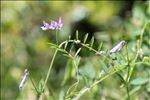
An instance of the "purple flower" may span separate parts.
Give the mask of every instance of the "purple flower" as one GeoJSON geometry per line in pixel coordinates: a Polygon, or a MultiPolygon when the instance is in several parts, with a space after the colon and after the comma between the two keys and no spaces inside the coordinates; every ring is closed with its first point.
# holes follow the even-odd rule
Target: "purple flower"
{"type": "Polygon", "coordinates": [[[57,22],[53,21],[51,21],[51,23],[49,27],[49,29],[53,29],[52,30],[56,29],[57,25],[57,22]]]}
{"type": "Polygon", "coordinates": [[[22,79],[20,85],[19,84],[19,89],[22,89],[23,85],[24,85],[28,74],[29,74],[28,69],[25,69],[23,75],[22,74],[22,79]]]}
{"type": "Polygon", "coordinates": [[[59,18],[56,29],[62,30],[61,29],[63,25],[62,21],[62,17],[59,17],[59,18]]]}
{"type": "Polygon", "coordinates": [[[48,29],[52,30],[59,29],[60,31],[63,25],[62,21],[62,17],[59,17],[59,18],[58,22],[52,20],[50,24],[49,24],[44,21],[43,22],[43,26],[41,27],[43,31],[44,30],[50,30],[48,29]]]}
{"type": "Polygon", "coordinates": [[[111,55],[113,53],[119,52],[126,44],[126,42],[124,41],[122,41],[113,48],[109,51],[109,55],[111,55]]]}
{"type": "Polygon", "coordinates": [[[48,30],[50,26],[49,24],[44,21],[43,22],[43,26],[41,27],[43,31],[44,30],[48,30]]]}

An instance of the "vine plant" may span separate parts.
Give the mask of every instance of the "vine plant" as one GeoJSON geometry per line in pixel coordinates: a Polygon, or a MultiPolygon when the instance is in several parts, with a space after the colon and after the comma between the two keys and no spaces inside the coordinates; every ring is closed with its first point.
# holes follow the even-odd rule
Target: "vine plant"
{"type": "Polygon", "coordinates": [[[69,59],[73,62],[74,67],[76,75],[76,82],[71,85],[66,92],[65,96],[64,97],[65,100],[77,100],[82,96],[88,91],[89,91],[105,79],[109,77],[111,77],[112,74],[116,74],[122,81],[123,82],[123,86],[125,86],[127,94],[128,95],[124,97],[129,100],[132,98],[130,97],[131,91],[130,93],[131,89],[129,87],[130,80],[134,71],[135,66],[139,64],[143,64],[144,63],[150,65],[149,63],[143,61],[146,59],[150,60],[149,58],[143,57],[143,60],[141,61],[137,61],[138,56],[140,55],[139,53],[141,49],[143,38],[144,31],[147,26],[149,23],[150,22],[146,22],[140,34],[140,38],[137,43],[138,46],[136,55],[134,59],[132,59],[128,56],[130,56],[128,52],[128,43],[125,41],[121,41],[120,43],[110,50],[102,50],[103,43],[100,43],[97,49],[94,49],[93,44],[94,46],[94,37],[92,37],[90,43],[87,43],[88,33],[84,36],[83,42],[82,43],[80,39],[79,41],[79,35],[77,30],[76,33],[76,39],[69,39],[59,43],[58,35],[60,35],[58,33],[61,29],[63,25],[61,16],[58,21],[59,22],[53,21],[51,21],[51,24],[46,23],[44,20],[43,25],[41,28],[44,30],[50,30],[48,29],[55,30],[56,30],[56,44],[52,43],[47,43],[49,44],[51,48],[55,49],[54,55],[53,55],[47,74],[43,84],[42,81],[39,86],[40,87],[36,87],[35,83],[34,83],[30,73],[29,73],[28,69],[25,69],[25,71],[23,75],[22,80],[19,86],[20,90],[22,88],[26,79],[27,75],[29,75],[30,79],[37,94],[37,99],[42,99],[42,96],[45,91],[46,85],[50,76],[50,74],[52,67],[54,63],[55,58],[58,52],[60,52],[69,59]],[[78,85],[80,84],[80,78],[79,65],[81,58],[79,55],[80,51],[84,48],[85,48],[94,53],[95,53],[95,56],[98,56],[101,60],[100,64],[102,69],[99,73],[99,76],[95,77],[94,81],[91,84],[87,85],[80,89],[78,89],[78,85]],[[72,53],[74,47],[75,49],[74,45],[78,45],[80,46],[78,50],[73,54],[72,53]],[[124,55],[120,52],[121,50],[122,49],[127,53],[124,55]],[[122,70],[127,70],[125,74],[121,73],[122,70]],[[72,44],[70,48],[68,45],[68,44],[72,44]],[[124,62],[123,63],[119,61],[120,59],[124,62]],[[68,50],[65,48],[69,47],[70,49],[68,50]]]}

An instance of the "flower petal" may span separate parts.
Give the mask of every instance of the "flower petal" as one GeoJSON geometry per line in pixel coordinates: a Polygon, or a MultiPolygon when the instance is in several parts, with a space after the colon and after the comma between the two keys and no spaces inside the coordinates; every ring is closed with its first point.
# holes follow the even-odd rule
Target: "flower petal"
{"type": "Polygon", "coordinates": [[[113,53],[119,52],[124,46],[126,43],[125,41],[122,41],[113,48],[109,51],[109,55],[111,55],[113,53]]]}
{"type": "Polygon", "coordinates": [[[40,28],[43,30],[47,30],[49,29],[43,26],[40,28]]]}
{"type": "Polygon", "coordinates": [[[43,26],[41,26],[42,30],[48,30],[49,28],[49,24],[44,21],[43,22],[43,26]]]}
{"type": "Polygon", "coordinates": [[[23,72],[21,83],[20,81],[19,89],[23,89],[21,88],[23,87],[26,80],[28,74],[28,70],[26,68],[24,72],[24,74],[23,72]]]}
{"type": "Polygon", "coordinates": [[[63,25],[62,21],[62,17],[59,17],[59,19],[57,25],[57,29],[61,30],[61,29],[63,25]]]}

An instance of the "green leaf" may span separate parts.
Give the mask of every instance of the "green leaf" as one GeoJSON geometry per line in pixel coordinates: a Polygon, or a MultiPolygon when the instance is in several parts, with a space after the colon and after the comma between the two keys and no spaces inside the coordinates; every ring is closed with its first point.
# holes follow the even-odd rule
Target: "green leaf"
{"type": "Polygon", "coordinates": [[[55,49],[59,48],[55,46],[50,46],[50,48],[55,49]]]}
{"type": "Polygon", "coordinates": [[[141,76],[141,78],[137,78],[131,81],[130,84],[133,85],[142,85],[148,82],[150,79],[146,77],[142,78],[141,76]]]}
{"type": "Polygon", "coordinates": [[[102,41],[99,45],[98,50],[99,52],[101,50],[103,43],[102,41]]]}
{"type": "MultiPolygon", "coordinates": [[[[129,94],[132,95],[141,89],[141,86],[136,86],[136,87],[131,90],[130,90],[129,94]]],[[[126,95],[128,94],[126,94],[123,100],[126,100],[128,96],[126,95]]]]}
{"type": "Polygon", "coordinates": [[[74,46],[74,43],[72,43],[70,48],[69,52],[71,52],[74,46]]]}
{"type": "Polygon", "coordinates": [[[78,30],[76,30],[76,40],[80,39],[78,37],[78,30]]]}
{"type": "Polygon", "coordinates": [[[150,91],[150,84],[147,84],[146,87],[146,89],[149,93],[150,91]]]}
{"type": "Polygon", "coordinates": [[[150,57],[144,57],[143,60],[144,63],[150,63],[150,57]]]}
{"type": "Polygon", "coordinates": [[[82,75],[83,80],[87,87],[90,87],[90,85],[87,77],[83,74],[82,75]]]}
{"type": "MultiPolygon", "coordinates": [[[[96,73],[93,65],[90,61],[85,64],[81,66],[83,67],[80,68],[80,73],[83,73],[81,74],[85,76],[89,79],[88,80],[94,79],[96,75],[96,73]]],[[[89,83],[90,85],[90,80],[89,83]]]]}
{"type": "Polygon", "coordinates": [[[49,42],[48,44],[53,47],[59,47],[57,45],[49,42]]]}
{"type": "Polygon", "coordinates": [[[69,35],[69,40],[71,40],[71,35],[69,35]]]}
{"type": "Polygon", "coordinates": [[[72,100],[70,99],[78,95],[78,92],[72,92],[66,96],[66,99],[68,100],[72,100]]]}
{"type": "Polygon", "coordinates": [[[74,78],[75,73],[75,69],[73,67],[72,60],[68,60],[65,70],[65,73],[64,78],[61,85],[63,85],[67,83],[73,76],[74,78]]]}
{"type": "Polygon", "coordinates": [[[71,56],[67,54],[63,54],[63,56],[67,57],[71,59],[73,58],[71,56]]]}
{"type": "Polygon", "coordinates": [[[108,70],[107,65],[103,62],[105,61],[100,61],[100,67],[106,72],[108,70]]]}
{"type": "Polygon", "coordinates": [[[94,38],[93,36],[90,43],[90,47],[93,47],[94,42],[94,38]]]}
{"type": "Polygon", "coordinates": [[[65,53],[69,53],[63,49],[59,48],[57,48],[60,52],[65,53]]]}
{"type": "Polygon", "coordinates": [[[65,51],[68,44],[68,42],[66,42],[64,47],[65,51]]]}
{"type": "Polygon", "coordinates": [[[88,37],[88,33],[86,33],[85,37],[84,35],[84,39],[83,43],[86,43],[88,37]]]}
{"type": "Polygon", "coordinates": [[[75,54],[75,57],[77,57],[77,56],[81,50],[81,48],[79,48],[75,54]]]}
{"type": "Polygon", "coordinates": [[[43,79],[41,79],[38,86],[38,92],[41,93],[43,92],[43,87],[44,83],[43,79]]]}
{"type": "Polygon", "coordinates": [[[81,57],[80,56],[76,56],[75,61],[77,65],[78,67],[81,59],[81,57]]]}

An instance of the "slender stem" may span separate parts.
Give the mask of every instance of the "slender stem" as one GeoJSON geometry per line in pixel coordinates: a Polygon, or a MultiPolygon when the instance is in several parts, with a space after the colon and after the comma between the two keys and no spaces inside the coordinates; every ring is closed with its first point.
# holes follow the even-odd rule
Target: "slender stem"
{"type": "Polygon", "coordinates": [[[129,78],[131,67],[130,69],[130,64],[128,52],[128,48],[126,44],[126,50],[127,58],[128,66],[127,64],[128,68],[127,66],[128,71],[126,79],[126,82],[129,82],[129,78]]]}
{"type": "MultiPolygon", "coordinates": [[[[142,47],[143,38],[144,32],[147,26],[147,24],[150,22],[145,22],[144,26],[141,31],[140,35],[139,46],[137,49],[137,53],[133,61],[133,63],[137,63],[136,62],[138,58],[138,54],[139,56],[138,50],[139,52],[142,47]]],[[[129,72],[128,81],[129,81],[134,71],[134,66],[130,68],[129,72]]]]}
{"type": "Polygon", "coordinates": [[[127,92],[128,100],[130,100],[130,96],[129,92],[131,91],[129,91],[128,82],[120,75],[122,74],[117,73],[117,74],[119,77],[123,82],[123,83],[125,86],[127,92]]]}
{"type": "Polygon", "coordinates": [[[37,96],[36,100],[42,100],[42,95],[37,95],[37,96]]]}
{"type": "MultiPolygon", "coordinates": [[[[107,59],[109,62],[110,60],[107,55],[99,54],[99,51],[96,50],[90,47],[83,43],[80,43],[83,47],[87,48],[92,51],[96,53],[94,54],[97,54],[104,58],[104,61],[107,59]]],[[[107,52],[107,51],[106,50],[106,52],[107,52]]]]}
{"type": "Polygon", "coordinates": [[[74,57],[73,61],[75,68],[77,76],[77,81],[67,90],[67,94],[69,94],[70,90],[74,87],[75,87],[74,90],[77,88],[79,82],[79,78],[78,67],[77,62],[76,64],[75,59],[74,57]]]}
{"type": "MultiPolygon", "coordinates": [[[[128,83],[132,75],[134,68],[135,67],[130,68],[130,63],[128,54],[127,45],[126,47],[127,55],[128,67],[128,71],[126,80],[126,84],[125,84],[127,92],[128,98],[128,100],[130,100],[130,96],[129,91],[128,83]]],[[[147,23],[145,23],[145,24],[142,30],[141,29],[140,41],[138,50],[136,50],[139,51],[142,46],[143,37],[144,31],[147,25],[147,23]]],[[[138,53],[137,51],[137,53],[135,57],[134,62],[135,63],[137,59],[139,54],[138,53]]]]}
{"type": "MultiPolygon", "coordinates": [[[[94,53],[100,55],[100,56],[105,58],[110,61],[110,58],[109,60],[108,56],[100,54],[98,53],[100,52],[90,47],[86,44],[80,42],[77,44],[79,44],[88,49],[94,52],[96,52],[94,53]]],[[[60,49],[66,42],[77,43],[78,40],[69,40],[62,42],[59,46],[60,49]]]]}
{"type": "MultiPolygon", "coordinates": [[[[123,65],[121,66],[119,67],[121,68],[117,68],[119,69],[112,71],[114,72],[107,72],[109,73],[105,75],[101,78],[95,82],[89,87],[91,88],[88,87],[84,87],[82,90],[81,88],[81,92],[80,90],[79,93],[75,98],[74,96],[73,100],[77,100],[85,93],[92,88],[98,84],[103,80],[107,78],[111,75],[115,73],[120,71],[121,70],[127,66],[123,65]]],[[[114,67],[114,69],[115,69],[115,68],[114,67]]]]}
{"type": "Polygon", "coordinates": [[[79,78],[78,67],[76,64],[75,60],[74,63],[76,69],[77,79],[79,82],[79,78]]]}
{"type": "Polygon", "coordinates": [[[128,83],[125,84],[126,88],[128,97],[128,100],[130,100],[130,96],[129,91],[128,83]]]}
{"type": "Polygon", "coordinates": [[[98,54],[99,52],[96,50],[88,46],[83,43],[80,43],[81,45],[89,49],[98,54]]]}
{"type": "Polygon", "coordinates": [[[56,44],[58,44],[58,30],[56,28],[56,44]]]}
{"type": "Polygon", "coordinates": [[[35,85],[31,76],[30,72],[29,71],[29,77],[33,86],[37,93],[38,95],[39,93],[35,85]]]}
{"type": "Polygon", "coordinates": [[[52,66],[53,66],[54,60],[58,51],[58,50],[57,48],[53,56],[52,60],[50,64],[46,78],[44,82],[43,89],[41,90],[44,90],[46,86],[46,84],[48,80],[52,66]]]}
{"type": "Polygon", "coordinates": [[[138,50],[139,52],[141,47],[142,48],[143,37],[144,33],[146,27],[149,22],[145,22],[144,26],[141,31],[140,35],[139,46],[137,49],[137,53],[135,58],[134,61],[135,63],[137,59],[139,54],[138,55],[138,50]]]}
{"type": "Polygon", "coordinates": [[[130,61],[129,60],[128,48],[127,44],[126,46],[126,50],[127,58],[128,65],[130,61]]]}
{"type": "Polygon", "coordinates": [[[149,22],[145,22],[143,29],[141,30],[140,41],[140,48],[142,45],[143,39],[143,35],[146,27],[148,23],[149,22]]]}

